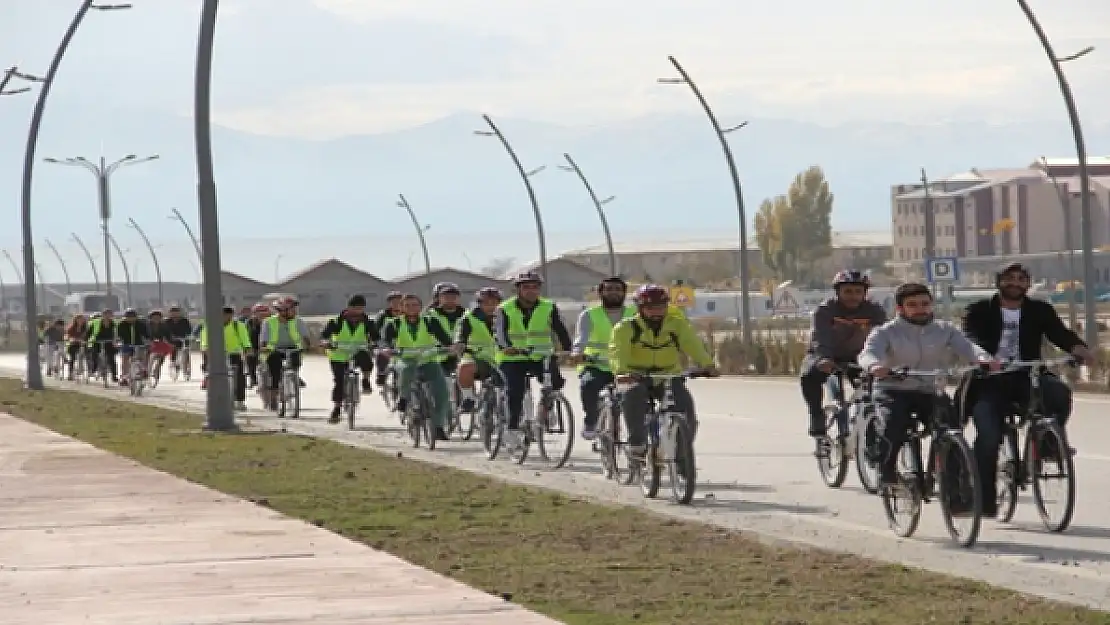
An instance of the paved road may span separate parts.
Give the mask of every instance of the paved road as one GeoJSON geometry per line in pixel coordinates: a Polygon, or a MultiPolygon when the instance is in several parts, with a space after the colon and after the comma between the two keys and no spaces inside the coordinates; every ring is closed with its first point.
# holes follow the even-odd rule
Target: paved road
{"type": "MultiPolygon", "coordinates": [[[[1110,610],[1110,504],[1104,494],[1110,490],[1110,428],[1102,417],[1110,406],[1110,398],[1079,396],[1071,432],[1078,451],[1079,499],[1073,527],[1063,535],[1045,533],[1028,496],[1022,498],[1013,524],[986,521],[978,546],[969,552],[950,547],[937,505],[927,506],[918,534],[911,540],[896,539],[887,528],[879,499],[866,494],[858,485],[853,472],[844,488],[831,491],[821,483],[812,454],[812,443],[804,434],[804,413],[796,383],[780,379],[726,379],[693,381],[691,387],[697,399],[702,426],[697,440],[700,492],[691,508],[660,502],[644,503],[636,487],[623,488],[601,479],[596,458],[580,440],[570,464],[557,472],[546,472],[537,463],[519,467],[503,460],[487,462],[477,442],[450,442],[433,452],[413,450],[376,395],[364,403],[356,432],[326,424],[331,377],[322,358],[309,358],[305,367],[305,414],[289,430],[382,449],[519,482],[555,488],[588,497],[646,506],[659,512],[754,531],[769,539],[804,543],[981,579],[1020,590],[1110,610]]],[[[151,392],[147,401],[194,409],[203,406],[203,393],[196,383],[168,384],[151,392]]],[[[23,366],[21,356],[0,356],[0,369],[12,371],[23,366]]],[[[254,424],[273,427],[277,420],[252,410],[254,424]]],[[[92,391],[124,397],[123,391],[92,391]]],[[[577,394],[573,388],[569,392],[577,408],[577,394]]]]}

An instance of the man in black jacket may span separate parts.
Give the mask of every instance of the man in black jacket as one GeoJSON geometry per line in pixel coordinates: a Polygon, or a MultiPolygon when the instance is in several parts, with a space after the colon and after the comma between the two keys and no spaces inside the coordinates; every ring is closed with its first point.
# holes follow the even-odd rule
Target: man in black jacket
{"type": "MultiPolygon", "coordinates": [[[[1003,266],[996,275],[997,295],[969,304],[963,322],[963,331],[970,339],[999,360],[1037,360],[1041,358],[1041,345],[1045,339],[1064,351],[1088,363],[1094,362],[1092,353],[1076,334],[1067,328],[1050,303],[1025,297],[1031,283],[1031,274],[1025,266],[1017,262],[1003,266]]],[[[968,397],[977,433],[974,446],[983,494],[983,510],[985,517],[997,514],[996,479],[998,456],[1003,434],[1002,422],[1014,401],[1024,405],[1030,392],[1027,373],[1014,372],[974,382],[969,390],[968,397]]],[[[1046,412],[1056,417],[1062,427],[1068,421],[1072,407],[1072,394],[1067,385],[1056,376],[1046,374],[1041,380],[1046,412]]],[[[1057,450],[1045,450],[1053,455],[1057,450]]]]}

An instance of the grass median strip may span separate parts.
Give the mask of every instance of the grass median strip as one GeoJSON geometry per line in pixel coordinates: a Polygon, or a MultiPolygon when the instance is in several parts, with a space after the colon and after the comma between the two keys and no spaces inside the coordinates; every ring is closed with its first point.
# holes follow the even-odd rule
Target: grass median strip
{"type": "Polygon", "coordinates": [[[550,491],[511,485],[473,474],[326,441],[285,435],[236,436],[195,433],[198,416],[58,390],[27,393],[16,380],[0,380],[0,409],[139,462],[298,517],[574,625],[621,625],[676,622],[709,625],[745,623],[803,624],[968,623],[1110,623],[1110,615],[1028,597],[975,582],[820,551],[772,547],[741,534],[691,522],[669,520],[637,510],[582,501],[550,491]]]}

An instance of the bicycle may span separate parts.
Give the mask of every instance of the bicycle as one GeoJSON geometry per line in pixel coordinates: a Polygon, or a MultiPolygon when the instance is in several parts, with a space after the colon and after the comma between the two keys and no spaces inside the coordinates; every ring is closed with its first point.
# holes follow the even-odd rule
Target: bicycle
{"type": "Polygon", "coordinates": [[[823,407],[826,417],[826,434],[820,442],[823,452],[817,455],[818,468],[826,485],[831,488],[839,488],[845,481],[851,461],[855,459],[861,484],[867,492],[874,494],[878,492],[879,435],[874,417],[874,407],[870,400],[871,390],[871,377],[862,375],[862,369],[853,363],[835,364],[826,384],[826,392],[831,401],[823,407]],[[852,385],[852,394],[846,398],[844,385],[846,378],[852,385]]]}
{"type": "MultiPolygon", "coordinates": [[[[110,388],[110,381],[111,373],[109,370],[109,358],[107,351],[109,345],[114,346],[117,344],[115,340],[99,340],[95,342],[99,347],[97,355],[97,368],[96,375],[102,380],[104,389],[110,388]]],[[[112,359],[116,357],[113,354],[112,359]]]]}
{"type": "MultiPolygon", "coordinates": [[[[607,479],[611,479],[624,486],[631,485],[635,479],[635,468],[629,459],[629,455],[626,450],[627,441],[622,437],[624,426],[620,411],[619,397],[615,383],[610,383],[599,392],[597,436],[592,445],[592,450],[600,455],[603,476],[607,479]],[[625,467],[620,467],[619,458],[625,458],[625,467]]],[[[588,357],[586,363],[592,362],[588,357]]]]}
{"type": "Polygon", "coordinates": [[[175,382],[181,377],[186,382],[190,381],[191,377],[191,372],[190,337],[173,337],[172,341],[175,345],[179,345],[176,355],[172,360],[170,370],[171,379],[175,382]]]}
{"type": "Polygon", "coordinates": [[[128,374],[128,388],[131,396],[136,397],[141,396],[145,387],[147,374],[146,365],[146,347],[142,345],[134,345],[132,349],[128,374]]]}
{"type": "Polygon", "coordinates": [[[674,396],[674,385],[676,381],[710,376],[706,370],[691,370],[677,374],[656,374],[640,373],[630,376],[636,380],[631,384],[618,381],[617,388],[619,392],[626,392],[636,383],[645,384],[650,390],[645,418],[648,440],[647,450],[642,458],[636,457],[626,445],[625,452],[634,475],[630,481],[640,478],[642,494],[647,498],[656,498],[660,487],[663,467],[667,468],[672,494],[671,499],[680,504],[689,504],[693,499],[696,489],[696,463],[693,441],[695,434],[684,412],[677,409],[674,396]],[[655,390],[658,384],[662,389],[662,397],[657,402],[655,390]]]}
{"type": "Polygon", "coordinates": [[[89,357],[84,341],[72,341],[70,345],[77,345],[77,349],[73,356],[72,362],[69,366],[69,379],[74,381],[80,380],[87,384],[89,383],[89,369],[87,361],[89,357]]]}
{"type": "MultiPolygon", "coordinates": [[[[290,366],[292,356],[301,352],[301,348],[276,348],[270,350],[282,356],[283,363],[277,391],[276,404],[277,413],[279,418],[289,418],[296,419],[300,417],[301,403],[301,392],[298,369],[290,366]]],[[[267,374],[272,376],[272,371],[267,374]]]]}
{"type": "Polygon", "coordinates": [[[160,382],[161,372],[167,352],[172,353],[172,349],[167,342],[160,340],[154,340],[151,345],[148,368],[150,372],[149,380],[151,389],[156,388],[160,382]]]}
{"type": "Polygon", "coordinates": [[[1075,465],[1064,429],[1055,417],[1046,414],[1041,378],[1053,366],[1078,366],[1074,357],[1025,361],[1016,360],[1005,363],[1004,369],[997,373],[1028,372],[1030,386],[1029,400],[1024,406],[1015,402],[1005,418],[1002,443],[998,463],[998,520],[1009,523],[1016,511],[1018,491],[1024,491],[1032,483],[1034,500],[1043,524],[1051,532],[1063,532],[1070,524],[1074,511],[1076,490],[1075,479],[1075,465]],[[1046,505],[1044,489],[1037,478],[1066,480],[1064,510],[1058,522],[1052,519],[1046,505]],[[1045,474],[1047,463],[1055,464],[1058,474],[1045,474]],[[1021,430],[1025,430],[1024,452],[1020,453],[1019,439],[1021,430]]]}
{"type": "Polygon", "coordinates": [[[536,442],[542,460],[553,470],[561,468],[571,456],[574,443],[574,417],[571,405],[562,392],[553,387],[553,368],[558,366],[554,360],[571,352],[561,352],[548,348],[529,348],[516,350],[522,354],[544,356],[543,374],[539,376],[540,390],[538,401],[534,400],[531,381],[538,377],[529,371],[525,376],[525,391],[522,405],[521,428],[523,435],[518,446],[510,451],[511,460],[522,465],[527,459],[531,442],[536,442]],[[553,458],[548,453],[548,442],[551,436],[565,434],[567,438],[566,447],[553,458]]]}
{"type": "Polygon", "coordinates": [[[264,410],[272,411],[276,412],[278,408],[277,401],[277,393],[271,389],[272,378],[268,363],[266,358],[260,357],[258,368],[258,383],[256,391],[262,402],[264,410]]]}
{"type": "Polygon", "coordinates": [[[49,355],[48,365],[48,369],[55,378],[60,381],[65,379],[65,372],[66,352],[64,343],[54,343],[47,346],[47,351],[49,355]]]}
{"type": "Polygon", "coordinates": [[[962,547],[968,548],[975,544],[981,526],[982,514],[982,492],[974,456],[960,426],[958,416],[946,393],[947,379],[973,372],[981,374],[984,370],[983,364],[950,369],[928,370],[897,369],[891,372],[892,379],[905,379],[909,377],[928,377],[934,380],[933,391],[936,399],[932,414],[909,420],[906,441],[897,453],[906,464],[904,470],[899,470],[898,485],[881,488],[881,497],[889,525],[896,535],[903,538],[910,538],[918,528],[923,504],[939,497],[945,525],[952,540],[962,547]],[[961,532],[956,526],[952,503],[957,499],[970,505],[970,526],[966,532],[961,532]],[[897,518],[898,495],[908,494],[910,506],[909,517],[903,525],[897,518]],[[930,437],[927,466],[923,467],[921,441],[926,436],[930,437]],[[951,458],[957,458],[962,467],[949,467],[951,458]]]}
{"type": "Polygon", "coordinates": [[[346,371],[343,384],[344,394],[342,405],[342,409],[347,416],[348,428],[353,430],[355,426],[355,420],[361,397],[361,370],[356,361],[360,354],[371,355],[368,344],[363,342],[332,342],[333,349],[344,352],[347,356],[346,371]]]}
{"type": "MultiPolygon", "coordinates": [[[[398,378],[395,366],[391,359],[384,373],[385,380],[379,387],[380,394],[386,407],[388,412],[394,412],[397,408],[397,402],[399,398],[398,378]]],[[[404,420],[402,414],[401,418],[402,424],[404,420]]]]}
{"type": "MultiPolygon", "coordinates": [[[[451,430],[448,434],[458,431],[465,442],[471,440],[475,432],[481,430],[478,414],[478,398],[481,393],[476,393],[475,401],[469,410],[463,410],[462,390],[458,382],[457,372],[451,376],[452,402],[452,415],[451,430]],[[464,428],[464,413],[466,417],[466,423],[464,428]]],[[[472,356],[477,360],[480,356],[473,350],[467,347],[462,353],[472,356]]],[[[491,376],[500,374],[491,366],[491,376]]],[[[477,386],[480,381],[475,378],[474,382],[477,386]]],[[[483,391],[486,382],[481,382],[483,391]]]]}
{"type": "Polygon", "coordinates": [[[446,348],[436,346],[434,347],[398,348],[393,351],[400,357],[409,356],[411,365],[415,367],[414,376],[409,388],[405,409],[402,413],[402,422],[406,427],[415,448],[419,448],[422,434],[426,439],[429,450],[434,450],[437,442],[433,416],[435,408],[435,401],[430,386],[430,382],[424,370],[424,365],[435,364],[431,359],[447,352],[446,348]]]}

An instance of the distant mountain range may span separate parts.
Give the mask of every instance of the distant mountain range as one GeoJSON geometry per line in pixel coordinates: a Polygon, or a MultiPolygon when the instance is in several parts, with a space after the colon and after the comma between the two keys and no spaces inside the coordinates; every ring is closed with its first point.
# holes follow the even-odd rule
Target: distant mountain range
{"type": "MultiPolygon", "coordinates": [[[[282,262],[287,268],[333,254],[313,237],[370,235],[404,242],[405,250],[415,249],[415,236],[407,217],[393,202],[402,191],[439,241],[450,241],[458,250],[432,260],[435,265],[461,264],[455,256],[465,252],[476,266],[495,256],[534,259],[533,218],[519,178],[497,141],[472,134],[484,126],[479,112],[462,112],[418,127],[382,134],[317,141],[260,136],[217,127],[214,136],[223,241],[263,237],[291,238],[298,260],[282,262]],[[467,244],[474,234],[499,235],[495,246],[467,244]]],[[[736,228],[730,182],[715,137],[702,116],[669,115],[644,117],[599,127],[570,128],[515,119],[497,119],[527,168],[549,166],[533,180],[549,232],[597,233],[581,245],[601,243],[596,216],[575,176],[557,169],[565,150],[574,156],[601,196],[618,196],[607,208],[616,238],[629,231],[666,233],[680,229],[705,231],[736,228]]],[[[730,136],[738,161],[750,218],[762,198],[784,192],[794,175],[813,163],[824,167],[836,197],[834,225],[837,230],[881,230],[889,220],[889,185],[916,180],[923,165],[936,178],[974,167],[1023,166],[1041,155],[1066,156],[1075,153],[1064,118],[1057,124],[942,123],[927,127],[882,123],[826,127],[783,120],[751,119],[748,127],[730,136]]],[[[94,102],[57,101],[48,108],[38,155],[98,157],[102,144],[107,156],[160,153],[163,160],[119,171],[112,186],[117,233],[124,237],[125,217],[134,216],[156,241],[183,242],[181,228],[165,217],[174,205],[196,222],[192,120],[146,110],[101,110],[94,102]]],[[[74,230],[94,240],[97,228],[94,179],[85,171],[41,163],[36,172],[35,207],[37,233],[63,241],[74,230]]],[[[16,207],[28,106],[5,102],[0,114],[0,194],[16,207]]],[[[258,266],[227,268],[266,279],[272,278],[274,258],[286,250],[254,247],[258,266]]],[[[18,247],[18,211],[8,209],[0,226],[0,246],[18,247]]],[[[1110,152],[1110,128],[1087,128],[1087,144],[1092,155],[1110,152]]],[[[386,276],[415,268],[394,250],[385,270],[347,259],[386,276]]],[[[373,248],[361,252],[375,263],[373,248]]]]}

